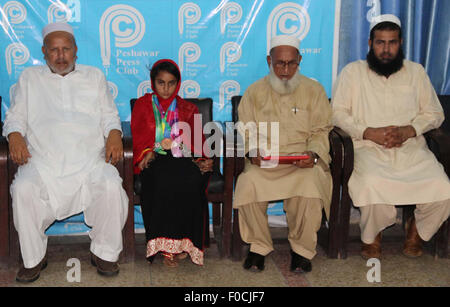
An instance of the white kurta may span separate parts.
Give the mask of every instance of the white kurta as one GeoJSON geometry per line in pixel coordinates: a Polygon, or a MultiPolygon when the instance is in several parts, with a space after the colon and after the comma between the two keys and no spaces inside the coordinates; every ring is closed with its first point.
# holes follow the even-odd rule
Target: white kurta
{"type": "Polygon", "coordinates": [[[405,60],[403,68],[388,78],[378,75],[369,69],[366,61],[357,61],[346,66],[342,71],[334,87],[332,100],[333,114],[333,124],[340,127],[352,137],[354,148],[354,169],[348,184],[349,192],[355,206],[362,206],[376,204],[404,205],[442,201],[450,198],[450,182],[441,165],[427,146],[423,133],[440,126],[444,119],[443,111],[435,92],[425,71],[421,65],[405,60]],[[363,140],[363,132],[367,127],[377,128],[391,125],[400,126],[413,125],[418,136],[408,139],[401,147],[388,149],[369,140],[363,140]]]}
{"type": "Polygon", "coordinates": [[[12,132],[20,132],[25,138],[32,158],[28,161],[38,170],[48,192],[49,202],[57,219],[63,219],[84,210],[90,198],[89,192],[84,185],[89,172],[105,163],[104,158],[105,140],[110,130],[115,129],[121,130],[120,119],[103,74],[98,68],[77,64],[74,71],[63,77],[57,74],[52,73],[47,66],[36,66],[25,69],[19,78],[11,106],[6,114],[3,135],[7,136],[12,132]]]}

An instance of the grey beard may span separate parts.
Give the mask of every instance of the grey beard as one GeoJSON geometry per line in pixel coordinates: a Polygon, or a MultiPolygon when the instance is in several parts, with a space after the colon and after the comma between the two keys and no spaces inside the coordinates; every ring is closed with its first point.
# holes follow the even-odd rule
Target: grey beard
{"type": "Polygon", "coordinates": [[[270,66],[269,83],[274,91],[281,95],[286,95],[291,94],[296,90],[300,83],[300,76],[297,72],[290,80],[283,80],[278,77],[275,73],[271,64],[270,66]]]}

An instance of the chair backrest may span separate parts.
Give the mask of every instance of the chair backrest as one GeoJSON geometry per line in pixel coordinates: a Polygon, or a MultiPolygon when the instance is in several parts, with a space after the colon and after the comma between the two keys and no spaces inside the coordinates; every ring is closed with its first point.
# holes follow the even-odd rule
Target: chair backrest
{"type": "Polygon", "coordinates": [[[438,95],[438,97],[439,99],[443,109],[444,109],[445,119],[441,127],[443,130],[450,134],[450,95],[438,95]]]}
{"type": "Polygon", "coordinates": [[[234,96],[231,98],[232,106],[232,120],[235,124],[238,120],[238,108],[240,101],[242,97],[243,96],[234,96]]]}
{"type": "MultiPolygon", "coordinates": [[[[211,98],[189,98],[185,99],[185,100],[190,102],[196,105],[199,111],[202,116],[202,127],[204,127],[206,123],[214,121],[213,120],[213,102],[211,98]]],[[[205,137],[209,137],[209,133],[207,136],[205,133],[205,137]]]]}
{"type": "Polygon", "coordinates": [[[130,100],[130,109],[131,113],[134,107],[135,101],[136,103],[137,98],[133,98],[131,99],[130,100]]]}

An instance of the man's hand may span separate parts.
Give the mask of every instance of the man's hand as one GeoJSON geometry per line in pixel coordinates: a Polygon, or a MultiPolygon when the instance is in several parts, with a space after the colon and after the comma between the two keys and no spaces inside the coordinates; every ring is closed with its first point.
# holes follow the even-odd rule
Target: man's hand
{"type": "Polygon", "coordinates": [[[250,153],[248,153],[249,156],[248,157],[251,163],[251,164],[258,165],[256,166],[261,167],[262,157],[260,154],[259,150],[255,150],[250,153]],[[256,152],[256,157],[250,156],[250,155],[254,155],[256,152]]]}
{"type": "Polygon", "coordinates": [[[411,125],[399,127],[397,126],[392,126],[376,128],[368,128],[364,131],[363,138],[374,142],[387,148],[401,147],[404,142],[409,138],[416,136],[416,131],[411,125]]]}
{"type": "Polygon", "coordinates": [[[13,132],[8,135],[9,150],[10,154],[10,155],[14,163],[21,165],[26,164],[31,156],[27,148],[27,146],[24,137],[18,132],[13,132]]]}
{"type": "Polygon", "coordinates": [[[389,126],[391,127],[370,128],[370,127],[365,130],[363,134],[363,139],[372,141],[373,142],[379,145],[386,146],[387,142],[386,137],[387,129],[394,126],[389,126]]]}
{"type": "Polygon", "coordinates": [[[114,130],[111,130],[108,136],[106,143],[105,158],[105,162],[110,162],[114,165],[118,163],[118,161],[122,158],[123,154],[123,145],[120,131],[116,129],[112,129],[114,130]]]}
{"type": "Polygon", "coordinates": [[[308,155],[309,157],[309,158],[305,160],[301,160],[293,162],[294,165],[300,168],[310,168],[314,167],[314,156],[313,152],[309,151],[305,151],[307,152],[303,152],[302,155],[308,155]]]}
{"type": "Polygon", "coordinates": [[[388,148],[397,147],[401,147],[404,142],[408,139],[416,136],[416,132],[414,128],[411,126],[403,126],[401,127],[389,127],[387,128],[386,137],[386,143],[385,147],[388,148]]]}

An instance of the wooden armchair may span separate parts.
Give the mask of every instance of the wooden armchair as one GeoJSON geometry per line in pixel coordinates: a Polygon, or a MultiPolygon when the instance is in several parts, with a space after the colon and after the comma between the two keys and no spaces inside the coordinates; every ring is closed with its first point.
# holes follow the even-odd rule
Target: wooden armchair
{"type": "MultiPolygon", "coordinates": [[[[333,181],[333,186],[329,220],[327,222],[323,213],[322,226],[318,233],[318,242],[326,251],[329,258],[341,258],[341,244],[340,246],[342,231],[341,232],[342,225],[340,211],[342,204],[342,200],[340,196],[343,177],[343,168],[344,160],[353,159],[353,157],[348,157],[343,145],[344,140],[348,143],[350,137],[340,129],[335,127],[329,134],[330,150],[332,161],[330,168],[333,181]]],[[[234,209],[233,216],[233,259],[238,260],[242,259],[242,248],[244,243],[240,237],[238,215],[238,209],[234,209]]],[[[245,158],[236,156],[239,149],[235,147],[235,154],[234,177],[235,181],[244,168],[245,158]]],[[[238,120],[238,106],[242,96],[233,96],[231,100],[232,102],[232,119],[235,124],[238,120]]],[[[237,139],[237,134],[235,131],[234,144],[238,144],[237,139]]]]}
{"type": "MultiPolygon", "coordinates": [[[[9,188],[13,180],[18,167],[9,157],[8,143],[5,137],[0,137],[0,265],[13,265],[20,260],[20,251],[17,233],[14,226],[12,208],[12,203],[9,191],[9,188]]],[[[124,128],[124,156],[116,166],[123,181],[123,186],[129,199],[129,207],[127,220],[123,230],[123,250],[120,257],[120,262],[128,262],[134,260],[135,250],[134,227],[133,194],[133,186],[132,155],[128,154],[132,152],[131,137],[127,137],[127,130],[124,128]]],[[[126,127],[123,122],[121,126],[126,127]]]]}
{"type": "MultiPolygon", "coordinates": [[[[215,156],[214,159],[213,169],[207,191],[207,200],[213,204],[213,227],[214,237],[218,247],[220,256],[230,257],[231,252],[231,234],[233,179],[233,168],[234,162],[232,158],[223,157],[222,173],[220,170],[221,156],[215,156]]],[[[213,102],[211,98],[197,99],[191,98],[186,100],[195,104],[198,108],[202,116],[203,126],[207,123],[213,122],[213,102]]],[[[139,176],[134,176],[134,204],[139,204],[139,197],[141,189],[139,176]]],[[[222,133],[222,140],[224,140],[224,135],[221,123],[216,122],[217,127],[215,133],[222,133]]],[[[131,99],[129,102],[132,110],[136,99],[131,99]]],[[[205,134],[205,138],[209,138],[209,134],[205,134]]],[[[225,142],[223,141],[221,146],[225,146],[225,142]]],[[[222,152],[226,152],[223,148],[222,152]]],[[[210,216],[208,211],[207,216],[210,216]]],[[[209,226],[207,230],[209,231],[209,226]]]]}
{"type": "MultiPolygon", "coordinates": [[[[342,193],[341,209],[339,218],[342,222],[341,235],[341,254],[344,259],[347,255],[347,245],[349,238],[349,220],[352,203],[351,199],[348,193],[348,181],[353,170],[353,149],[352,141],[347,139],[344,143],[344,150],[348,155],[352,157],[351,159],[344,160],[343,170],[342,193]]],[[[450,127],[448,117],[440,128],[432,130],[424,134],[428,145],[431,151],[435,154],[437,159],[443,166],[446,173],[450,178],[450,127]]],[[[450,232],[450,217],[442,225],[430,242],[434,241],[433,254],[437,257],[448,257],[449,253],[448,249],[450,232]]],[[[403,210],[402,220],[404,225],[407,219],[414,214],[415,204],[408,206],[401,206],[403,210]]],[[[438,96],[446,114],[449,114],[450,104],[450,96],[438,96]]]]}

